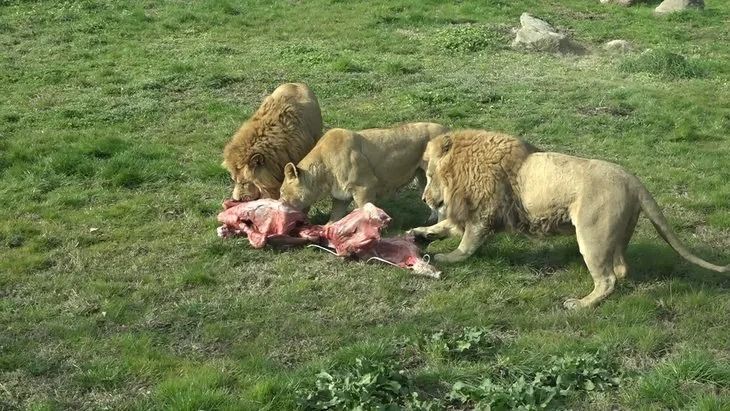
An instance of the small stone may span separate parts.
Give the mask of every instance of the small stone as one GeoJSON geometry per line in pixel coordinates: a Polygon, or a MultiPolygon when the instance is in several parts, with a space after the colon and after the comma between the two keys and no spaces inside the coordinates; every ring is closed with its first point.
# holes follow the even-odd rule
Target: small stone
{"type": "Polygon", "coordinates": [[[618,40],[614,40],[607,42],[604,46],[604,50],[623,53],[631,51],[633,47],[630,42],[620,39],[616,39],[618,40]]]}
{"type": "Polygon", "coordinates": [[[654,12],[657,14],[666,14],[684,10],[691,8],[704,8],[704,0],[664,0],[660,5],[656,7],[654,12]]]}

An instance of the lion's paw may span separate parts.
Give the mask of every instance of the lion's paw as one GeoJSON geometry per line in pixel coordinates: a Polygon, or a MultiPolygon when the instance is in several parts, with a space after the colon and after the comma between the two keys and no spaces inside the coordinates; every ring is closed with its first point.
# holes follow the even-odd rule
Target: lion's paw
{"type": "Polygon", "coordinates": [[[564,308],[571,310],[575,310],[583,307],[583,305],[579,299],[574,298],[570,298],[565,300],[563,304],[564,308]]]}
{"type": "Polygon", "coordinates": [[[406,231],[406,233],[408,233],[416,235],[425,235],[426,231],[427,231],[427,227],[415,227],[417,228],[413,228],[406,231]]]}
{"type": "Polygon", "coordinates": [[[417,238],[425,240],[433,240],[434,236],[432,235],[428,229],[428,227],[417,227],[419,228],[414,228],[407,231],[406,230],[406,235],[411,235],[417,238]]]}
{"type": "Polygon", "coordinates": [[[437,262],[443,263],[444,262],[449,262],[448,259],[447,254],[435,254],[434,256],[434,260],[437,262]]]}
{"type": "Polygon", "coordinates": [[[444,254],[437,254],[433,257],[437,262],[444,263],[454,263],[463,261],[466,257],[459,253],[456,253],[456,255],[453,251],[452,253],[444,254]]]}

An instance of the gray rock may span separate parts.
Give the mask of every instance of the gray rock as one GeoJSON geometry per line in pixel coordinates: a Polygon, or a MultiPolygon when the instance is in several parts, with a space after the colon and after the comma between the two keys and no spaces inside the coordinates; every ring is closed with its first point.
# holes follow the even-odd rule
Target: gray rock
{"type": "Polygon", "coordinates": [[[581,54],[586,51],[584,47],[568,38],[566,35],[556,32],[554,28],[549,24],[524,12],[520,17],[521,28],[516,32],[516,36],[512,43],[512,47],[519,48],[523,48],[536,51],[555,52],[570,54],[581,54]]]}
{"type": "Polygon", "coordinates": [[[637,0],[600,0],[600,3],[604,4],[611,3],[617,4],[625,6],[629,6],[633,5],[636,1],[637,0]]]}
{"type": "Polygon", "coordinates": [[[604,44],[604,50],[623,53],[631,51],[633,47],[631,43],[625,40],[619,39],[613,40],[608,42],[604,44]]]}
{"type": "Polygon", "coordinates": [[[704,0],[664,0],[660,5],[656,7],[654,12],[657,14],[666,14],[683,10],[690,8],[704,8],[704,0]]]}

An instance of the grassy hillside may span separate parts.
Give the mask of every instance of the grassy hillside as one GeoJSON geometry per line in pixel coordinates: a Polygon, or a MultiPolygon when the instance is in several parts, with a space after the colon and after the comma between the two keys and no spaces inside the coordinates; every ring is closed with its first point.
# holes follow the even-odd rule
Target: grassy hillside
{"type": "MultiPolygon", "coordinates": [[[[0,409],[289,409],[330,396],[364,403],[369,396],[416,409],[467,408],[492,401],[496,409],[553,398],[546,404],[581,409],[730,409],[730,277],[698,269],[681,260],[642,218],[628,252],[632,272],[605,303],[594,309],[572,312],[562,309],[563,299],[587,294],[593,285],[572,238],[532,239],[514,235],[496,235],[469,261],[445,268],[444,280],[423,279],[390,267],[344,262],[316,250],[252,250],[245,239],[221,240],[215,236],[216,215],[230,190],[227,173],[219,166],[224,143],[267,94],[284,81],[304,81],[317,93],[327,127],[365,128],[409,121],[437,121],[450,126],[487,128],[516,134],[546,149],[614,161],[635,172],[650,188],[679,236],[700,255],[716,263],[730,264],[730,2],[708,0],[706,10],[658,18],[651,14],[657,0],[626,9],[589,0],[389,1],[356,2],[340,1],[8,1],[0,1],[0,409]],[[545,19],[594,51],[585,57],[563,57],[510,50],[511,31],[524,11],[545,19]],[[602,43],[618,38],[632,41],[638,50],[625,56],[601,52],[602,43]],[[314,390],[318,371],[327,370],[333,377],[320,376],[321,390],[314,390]]],[[[394,219],[391,234],[421,224],[428,214],[414,189],[382,204],[394,219]]],[[[430,253],[453,249],[456,239],[431,243],[430,253]]],[[[327,204],[316,209],[315,222],[323,219],[327,204]]]]}

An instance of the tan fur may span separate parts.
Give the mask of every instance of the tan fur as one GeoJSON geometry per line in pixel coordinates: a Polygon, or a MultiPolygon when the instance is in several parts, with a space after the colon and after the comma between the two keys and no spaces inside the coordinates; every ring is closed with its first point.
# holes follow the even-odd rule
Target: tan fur
{"type": "Polygon", "coordinates": [[[446,219],[432,226],[412,229],[414,235],[431,237],[463,235],[459,247],[448,254],[436,254],[435,259],[441,262],[459,262],[472,255],[490,233],[504,228],[536,234],[576,234],[580,251],[594,281],[594,290],[582,299],[567,299],[564,304],[567,308],[592,307],[611,293],[617,278],[623,278],[629,270],[624,255],[640,212],[644,212],[664,239],[685,259],[704,268],[719,272],[730,272],[730,266],[718,266],[707,262],[692,254],[675,236],[651,195],[638,179],[618,165],[599,160],[586,159],[562,154],[541,152],[514,137],[484,131],[466,130],[442,135],[430,142],[423,157],[427,160],[427,184],[423,199],[431,206],[446,214],[446,219]]]}
{"type": "Polygon", "coordinates": [[[265,198],[278,198],[280,186],[283,180],[283,169],[286,163],[299,161],[311,150],[322,135],[322,120],[320,108],[316,97],[306,84],[298,83],[285,83],[276,88],[263,102],[251,118],[242,124],[225,148],[223,165],[229,172],[234,183],[234,188],[232,196],[235,200],[265,198]]]}
{"type": "Polygon", "coordinates": [[[423,155],[427,142],[448,129],[436,123],[410,123],[398,127],[386,129],[368,129],[356,132],[339,128],[329,130],[311,151],[296,165],[292,163],[285,165],[285,177],[280,192],[281,200],[303,210],[326,195],[331,195],[333,203],[330,219],[334,221],[344,216],[349,204],[353,198],[358,208],[383,197],[406,185],[416,177],[425,186],[423,155]]]}

